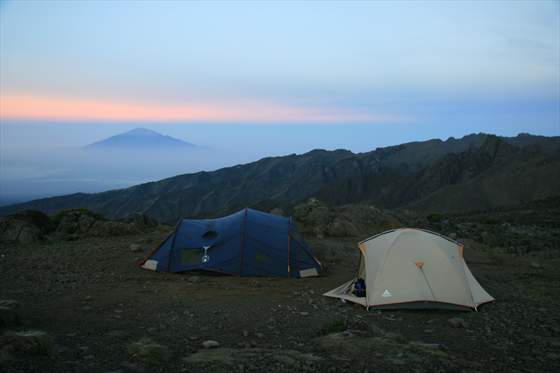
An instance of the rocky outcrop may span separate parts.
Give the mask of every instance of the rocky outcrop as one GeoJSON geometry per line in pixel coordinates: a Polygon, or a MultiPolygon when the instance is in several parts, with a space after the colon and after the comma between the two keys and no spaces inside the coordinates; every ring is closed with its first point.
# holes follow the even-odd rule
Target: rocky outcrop
{"type": "Polygon", "coordinates": [[[404,225],[400,218],[393,213],[386,210],[379,209],[374,206],[362,204],[358,205],[328,206],[324,203],[314,198],[312,198],[305,203],[299,205],[294,208],[293,216],[303,233],[312,234],[320,238],[325,236],[334,237],[354,237],[362,235],[370,235],[390,229],[400,227],[404,225]]]}
{"type": "Polygon", "coordinates": [[[428,343],[417,341],[409,341],[400,334],[389,332],[371,336],[363,333],[359,330],[347,330],[342,332],[329,334],[316,339],[316,343],[319,349],[329,353],[336,353],[348,358],[359,358],[367,354],[371,351],[375,351],[380,359],[386,363],[394,366],[405,365],[412,363],[418,364],[433,359],[437,360],[439,364],[449,369],[455,366],[453,359],[447,353],[443,345],[435,343],[428,343]]]}
{"type": "Polygon", "coordinates": [[[168,347],[160,344],[148,338],[144,338],[136,342],[129,344],[127,348],[128,353],[131,358],[147,362],[160,362],[169,360],[171,356],[171,353],[168,347]]]}
{"type": "Polygon", "coordinates": [[[102,237],[128,235],[136,234],[153,229],[159,225],[155,220],[143,215],[136,216],[128,222],[106,220],[103,216],[84,209],[63,210],[51,217],[37,211],[27,211],[0,219],[0,242],[11,244],[31,244],[46,240],[75,240],[87,237],[102,237]]]}
{"type": "Polygon", "coordinates": [[[52,219],[57,222],[55,231],[52,235],[62,239],[77,239],[86,236],[98,237],[113,236],[136,234],[140,232],[136,225],[123,222],[110,221],[106,220],[100,215],[84,209],[70,210],[62,211],[52,219]]]}
{"type": "Polygon", "coordinates": [[[0,219],[0,242],[22,244],[28,244],[40,241],[44,237],[40,229],[32,224],[12,217],[8,217],[0,219]]]}
{"type": "Polygon", "coordinates": [[[84,209],[78,209],[76,210],[66,210],[61,212],[54,216],[53,220],[56,222],[56,234],[62,235],[81,234],[85,234],[94,226],[96,222],[105,220],[102,216],[84,209]]]}

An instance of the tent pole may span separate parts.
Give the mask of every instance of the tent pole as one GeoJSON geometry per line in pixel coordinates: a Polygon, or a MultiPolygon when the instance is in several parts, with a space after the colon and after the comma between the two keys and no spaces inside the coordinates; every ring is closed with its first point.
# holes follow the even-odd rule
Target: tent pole
{"type": "Polygon", "coordinates": [[[173,231],[169,233],[164,240],[159,243],[156,247],[151,250],[143,260],[138,263],[139,266],[141,266],[151,257],[152,257],[174,233],[173,231]]]}
{"type": "Polygon", "coordinates": [[[183,220],[184,219],[179,219],[178,223],[177,223],[175,228],[174,233],[169,252],[168,261],[167,272],[170,272],[171,264],[172,254],[174,250],[175,242],[177,236],[178,230],[183,220]]]}
{"type": "Polygon", "coordinates": [[[239,276],[242,276],[243,262],[243,256],[245,241],[246,226],[247,214],[247,208],[245,208],[242,224],[241,240],[240,247],[240,263],[239,276]]]}
{"type": "Polygon", "coordinates": [[[426,275],[423,270],[423,268],[419,268],[427,284],[431,294],[433,301],[436,301],[436,299],[432,289],[431,285],[430,285],[426,275]]]}

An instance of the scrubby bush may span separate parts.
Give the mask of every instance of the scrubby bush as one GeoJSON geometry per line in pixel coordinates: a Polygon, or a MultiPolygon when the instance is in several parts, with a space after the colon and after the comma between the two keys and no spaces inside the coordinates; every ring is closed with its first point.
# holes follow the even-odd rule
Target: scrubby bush
{"type": "Polygon", "coordinates": [[[102,221],[106,220],[104,216],[100,214],[84,208],[80,208],[76,209],[71,209],[63,210],[51,217],[53,221],[57,226],[60,221],[66,217],[73,215],[74,216],[86,216],[91,218],[94,220],[102,220],[102,221]]]}
{"type": "Polygon", "coordinates": [[[50,219],[48,215],[40,211],[34,210],[25,210],[16,213],[10,217],[18,220],[26,222],[36,227],[44,234],[48,233],[52,231],[56,228],[56,224],[50,219]]]}

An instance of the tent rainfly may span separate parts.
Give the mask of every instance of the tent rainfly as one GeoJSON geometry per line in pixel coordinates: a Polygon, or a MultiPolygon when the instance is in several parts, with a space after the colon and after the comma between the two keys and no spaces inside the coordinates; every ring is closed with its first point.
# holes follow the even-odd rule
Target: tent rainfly
{"type": "Polygon", "coordinates": [[[480,305],[495,300],[481,286],[472,275],[463,258],[463,246],[450,238],[426,230],[406,228],[387,231],[359,243],[360,257],[357,278],[365,281],[365,296],[356,296],[354,290],[356,279],[348,282],[324,294],[325,296],[339,298],[360,304],[368,308],[381,309],[416,308],[435,308],[467,310],[472,309],[476,310],[480,305]]]}
{"type": "Polygon", "coordinates": [[[322,264],[313,256],[312,251],[303,240],[297,238],[297,231],[290,218],[278,216],[247,208],[236,213],[222,218],[199,220],[184,219],[179,222],[173,232],[139,264],[143,268],[163,272],[178,272],[194,270],[201,270],[241,276],[304,277],[318,276],[322,264]]]}

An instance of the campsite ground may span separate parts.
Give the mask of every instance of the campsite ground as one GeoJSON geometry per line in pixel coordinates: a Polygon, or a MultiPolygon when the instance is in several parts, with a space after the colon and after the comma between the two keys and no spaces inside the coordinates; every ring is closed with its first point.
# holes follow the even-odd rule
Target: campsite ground
{"type": "Polygon", "coordinates": [[[324,292],[353,277],[357,260],[356,239],[309,241],[326,267],[323,277],[304,279],[239,278],[185,274],[164,274],[138,269],[136,262],[168,233],[162,228],[146,234],[113,238],[89,238],[76,241],[62,241],[45,244],[5,248],[0,263],[0,299],[15,299],[22,304],[20,330],[33,329],[47,332],[54,340],[55,350],[50,356],[38,356],[5,361],[4,370],[11,372],[39,371],[43,372],[216,371],[262,372],[305,371],[394,371],[441,372],[448,371],[545,372],[560,371],[560,275],[558,258],[530,257],[488,251],[475,242],[467,242],[466,257],[474,276],[498,301],[481,307],[480,312],[418,311],[367,311],[363,308],[321,296],[324,292]],[[202,342],[208,340],[219,341],[219,349],[203,349],[202,342]],[[139,244],[140,249],[131,250],[131,243],[139,244]]]}

